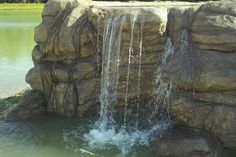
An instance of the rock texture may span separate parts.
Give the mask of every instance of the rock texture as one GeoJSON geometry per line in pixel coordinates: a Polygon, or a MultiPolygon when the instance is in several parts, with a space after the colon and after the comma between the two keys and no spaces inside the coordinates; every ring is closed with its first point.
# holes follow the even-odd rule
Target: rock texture
{"type": "Polygon", "coordinates": [[[122,24],[122,32],[120,42],[120,58],[119,83],[117,86],[118,101],[116,106],[123,106],[127,82],[127,73],[128,65],[130,67],[128,101],[134,101],[138,96],[147,99],[152,96],[153,82],[155,76],[157,60],[165,48],[165,36],[167,21],[167,8],[149,9],[136,8],[129,11],[125,8],[104,8],[100,6],[85,5],[79,2],[73,1],[59,1],[53,0],[46,4],[42,14],[42,23],[35,28],[35,41],[37,44],[33,50],[32,55],[35,67],[30,70],[26,77],[26,81],[30,84],[33,89],[37,89],[43,92],[47,103],[47,111],[69,116],[83,116],[90,109],[96,108],[99,101],[102,64],[103,33],[107,19],[113,20],[112,23],[117,22],[116,16],[125,16],[125,20],[122,24]],[[130,47],[132,26],[131,25],[132,20],[134,24],[132,46],[133,52],[130,66],[129,65],[128,54],[130,47]],[[139,63],[140,42],[142,42],[142,59],[139,63]],[[139,94],[137,94],[137,86],[138,80],[140,83],[139,88],[139,94]]]}
{"type": "Polygon", "coordinates": [[[27,119],[34,118],[45,113],[46,113],[46,103],[43,95],[40,91],[36,90],[29,91],[26,96],[25,96],[16,104],[9,110],[4,117],[4,120],[11,121],[16,121],[23,120],[27,119]]]}
{"type": "Polygon", "coordinates": [[[203,5],[197,9],[176,9],[170,10],[170,23],[169,28],[175,51],[173,56],[169,60],[165,69],[164,79],[168,82],[172,82],[172,83],[176,90],[172,99],[170,111],[177,123],[191,127],[203,129],[210,133],[218,136],[224,146],[229,145],[235,148],[236,144],[232,144],[235,139],[236,129],[235,120],[236,110],[235,105],[236,96],[235,85],[236,73],[235,50],[234,46],[236,42],[234,38],[235,28],[235,21],[236,17],[235,10],[235,3],[224,3],[208,3],[203,5]],[[178,23],[183,20],[186,23],[178,23]]]}
{"type": "Polygon", "coordinates": [[[179,127],[175,127],[169,131],[168,131],[163,135],[155,140],[154,141],[153,151],[159,157],[221,157],[225,156],[224,150],[222,148],[220,144],[214,137],[210,136],[205,133],[199,131],[195,131],[191,129],[187,128],[179,127]]]}
{"type": "Polygon", "coordinates": [[[140,101],[147,102],[152,99],[155,88],[156,71],[161,64],[160,60],[163,52],[167,49],[167,41],[171,41],[170,47],[173,51],[170,57],[166,58],[161,79],[166,83],[171,84],[174,89],[170,103],[170,111],[173,118],[177,123],[190,127],[202,129],[218,137],[224,147],[236,148],[236,44],[236,4],[232,2],[184,3],[157,2],[149,3],[116,3],[94,2],[90,4],[86,4],[70,0],[51,0],[46,4],[42,14],[42,23],[35,28],[35,39],[36,45],[32,53],[33,62],[35,66],[27,73],[26,80],[33,89],[37,89],[43,93],[46,103],[46,111],[69,116],[82,116],[91,110],[98,108],[101,83],[102,60],[103,34],[106,27],[106,21],[109,17],[115,24],[117,17],[126,17],[122,25],[122,30],[120,52],[120,63],[119,80],[117,92],[118,100],[113,106],[124,106],[124,97],[128,96],[128,101],[135,101],[138,97],[140,101]],[[126,94],[127,86],[128,52],[130,48],[132,30],[133,31],[132,52],[132,58],[130,64],[128,95],[126,94]],[[142,61],[139,57],[141,36],[142,38],[142,61]],[[132,22],[136,18],[134,29],[132,29],[132,22]],[[127,11],[126,7],[130,7],[127,11]]]}

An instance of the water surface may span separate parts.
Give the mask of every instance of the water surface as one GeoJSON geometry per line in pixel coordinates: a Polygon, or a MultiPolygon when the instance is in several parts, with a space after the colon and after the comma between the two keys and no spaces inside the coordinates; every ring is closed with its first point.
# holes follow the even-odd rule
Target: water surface
{"type": "Polygon", "coordinates": [[[84,138],[84,134],[90,130],[94,120],[88,119],[70,119],[51,116],[44,116],[43,118],[36,120],[32,121],[18,122],[8,122],[0,121],[0,156],[3,157],[152,157],[153,155],[150,148],[146,146],[134,146],[132,150],[127,154],[123,154],[115,147],[108,145],[102,149],[100,148],[98,149],[90,147],[84,138]]]}
{"type": "Polygon", "coordinates": [[[31,52],[35,44],[33,38],[34,40],[34,27],[38,25],[41,19],[40,16],[40,11],[14,11],[0,11],[0,97],[8,96],[27,87],[27,85],[25,82],[25,76],[29,69],[33,66],[31,58],[31,52]]]}

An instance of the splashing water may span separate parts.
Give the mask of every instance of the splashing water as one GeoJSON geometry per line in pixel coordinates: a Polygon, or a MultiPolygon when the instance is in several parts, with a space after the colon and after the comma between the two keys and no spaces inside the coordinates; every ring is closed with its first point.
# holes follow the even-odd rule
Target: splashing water
{"type": "Polygon", "coordinates": [[[144,17],[140,18],[136,16],[129,17],[125,15],[119,15],[121,16],[107,17],[105,21],[105,25],[103,35],[102,63],[101,84],[101,89],[100,102],[101,106],[100,113],[100,117],[90,132],[84,135],[84,139],[88,141],[90,148],[96,148],[103,149],[115,146],[123,154],[127,154],[132,147],[136,145],[148,145],[154,135],[163,133],[163,132],[172,125],[169,121],[170,118],[164,118],[160,121],[154,121],[159,112],[158,107],[160,103],[169,104],[168,100],[170,96],[172,87],[168,84],[162,82],[161,78],[163,67],[166,63],[167,59],[173,54],[171,40],[167,38],[166,47],[163,56],[161,59],[161,65],[157,69],[157,77],[154,82],[157,86],[157,88],[153,93],[156,97],[151,115],[146,118],[150,125],[151,126],[144,129],[139,129],[139,118],[140,96],[141,92],[140,85],[141,81],[142,53],[143,39],[144,17]],[[119,74],[122,32],[124,25],[127,20],[130,20],[130,42],[128,52],[128,58],[126,76],[126,80],[123,123],[119,123],[114,120],[114,113],[113,104],[117,103],[117,88],[119,81],[119,74]],[[137,84],[138,88],[138,101],[136,104],[137,109],[135,126],[133,127],[129,125],[128,116],[129,113],[127,108],[130,104],[128,98],[129,94],[130,72],[130,66],[134,51],[133,47],[135,35],[135,29],[140,28],[139,40],[138,65],[138,80],[137,84]],[[140,27],[135,26],[140,23],[140,27]]]}

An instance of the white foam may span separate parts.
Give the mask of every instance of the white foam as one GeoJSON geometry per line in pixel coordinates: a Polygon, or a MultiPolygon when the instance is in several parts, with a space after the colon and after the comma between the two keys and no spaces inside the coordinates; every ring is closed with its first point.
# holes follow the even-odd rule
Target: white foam
{"type": "Polygon", "coordinates": [[[127,131],[123,129],[121,129],[117,131],[113,128],[105,130],[97,129],[90,130],[89,134],[84,134],[84,138],[88,143],[91,148],[107,149],[110,146],[115,146],[122,154],[126,154],[130,151],[133,146],[138,145],[149,145],[149,143],[152,139],[152,138],[155,133],[162,134],[165,130],[169,128],[171,124],[163,121],[164,122],[158,123],[155,125],[150,129],[145,130],[141,130],[135,129],[131,131],[127,131]]]}

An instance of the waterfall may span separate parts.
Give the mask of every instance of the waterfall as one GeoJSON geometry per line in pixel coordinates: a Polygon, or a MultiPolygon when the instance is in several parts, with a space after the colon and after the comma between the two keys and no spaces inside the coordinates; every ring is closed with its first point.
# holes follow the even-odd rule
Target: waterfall
{"type": "Polygon", "coordinates": [[[162,82],[161,78],[163,67],[165,66],[167,59],[173,54],[172,45],[169,37],[166,42],[166,48],[161,57],[161,65],[157,67],[155,82],[156,88],[153,92],[155,96],[154,105],[150,105],[151,114],[145,117],[146,121],[151,125],[147,128],[139,129],[140,98],[141,92],[141,73],[143,49],[143,32],[145,24],[145,18],[149,17],[135,15],[129,16],[122,14],[123,15],[110,16],[106,17],[103,35],[102,62],[101,83],[100,106],[101,104],[100,113],[100,117],[88,134],[84,135],[85,140],[87,140],[90,146],[94,148],[105,148],[110,145],[115,146],[123,153],[128,153],[131,148],[136,144],[147,145],[152,137],[156,133],[161,133],[171,125],[165,121],[155,121],[154,118],[158,116],[160,103],[168,105],[168,101],[171,91],[171,86],[162,82]],[[127,53],[128,57],[126,75],[124,102],[124,108],[123,123],[117,122],[114,116],[114,112],[113,105],[118,103],[118,90],[120,73],[121,55],[122,37],[124,26],[130,21],[130,38],[129,47],[127,53]],[[128,107],[130,107],[129,96],[130,88],[129,90],[131,73],[130,74],[132,60],[135,53],[138,58],[137,87],[137,101],[135,105],[137,110],[134,116],[136,118],[134,126],[129,124],[130,118],[128,107]],[[139,50],[134,50],[134,40],[137,41],[135,33],[139,32],[138,38],[139,50]]]}
{"type": "Polygon", "coordinates": [[[141,90],[140,86],[141,76],[141,69],[142,63],[141,65],[142,61],[142,55],[143,51],[142,53],[143,47],[142,49],[143,45],[143,32],[144,24],[145,20],[143,16],[141,19],[140,35],[139,50],[139,58],[138,73],[138,100],[136,105],[137,105],[136,121],[136,129],[138,129],[139,121],[139,114],[140,100],[141,90]]]}
{"type": "Polygon", "coordinates": [[[174,46],[173,46],[170,38],[168,36],[167,38],[164,53],[161,54],[161,57],[160,64],[157,68],[156,73],[156,77],[154,80],[157,87],[153,89],[153,95],[155,95],[154,104],[154,109],[152,109],[151,115],[149,119],[149,122],[151,126],[153,123],[153,118],[155,122],[155,117],[160,117],[160,113],[161,115],[162,121],[166,121],[166,124],[170,125],[171,120],[170,115],[169,107],[170,103],[169,100],[171,96],[172,91],[172,87],[173,88],[171,83],[167,83],[163,82],[162,77],[164,68],[169,58],[170,59],[174,54],[174,46]],[[164,109],[164,114],[168,114],[167,115],[163,115],[163,112],[160,111],[160,107],[163,111],[164,109]]]}
{"type": "Polygon", "coordinates": [[[103,38],[102,62],[101,84],[101,88],[100,103],[101,103],[100,118],[98,122],[99,128],[102,130],[108,129],[112,129],[113,127],[112,105],[111,104],[116,101],[117,97],[117,90],[119,74],[120,54],[121,35],[123,24],[125,20],[126,16],[122,16],[120,17],[108,18],[105,23],[103,38]]]}
{"type": "Polygon", "coordinates": [[[130,69],[131,58],[133,51],[133,47],[134,33],[134,29],[137,18],[136,16],[132,16],[131,19],[131,31],[130,44],[128,54],[128,66],[127,71],[126,82],[126,86],[125,101],[125,107],[124,122],[124,129],[126,129],[127,121],[127,113],[128,99],[129,85],[130,69]]]}

